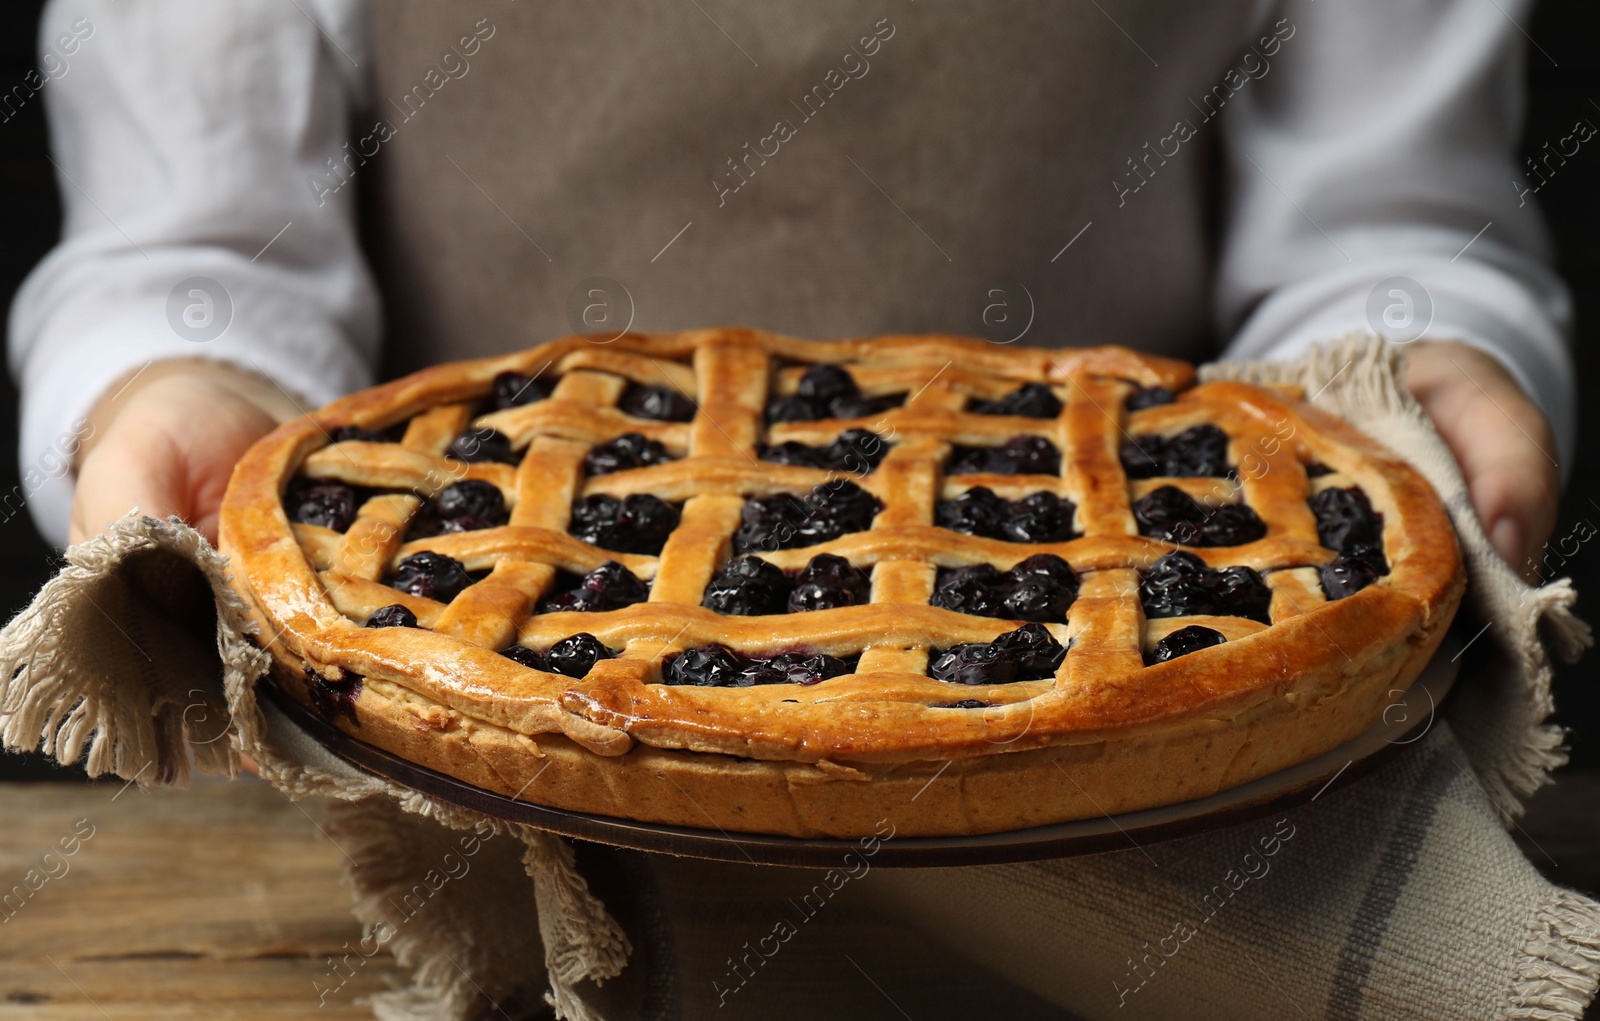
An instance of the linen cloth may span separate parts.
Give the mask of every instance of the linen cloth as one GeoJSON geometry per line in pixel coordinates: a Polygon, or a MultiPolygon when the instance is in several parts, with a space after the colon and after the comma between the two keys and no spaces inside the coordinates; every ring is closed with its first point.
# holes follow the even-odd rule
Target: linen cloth
{"type": "Polygon", "coordinates": [[[761,938],[811,902],[820,874],[620,854],[581,870],[566,840],[443,803],[347,766],[256,698],[267,663],[239,598],[226,584],[226,560],[186,525],[133,516],[67,552],[67,566],[0,635],[0,736],[9,750],[36,750],[144,784],[183,784],[193,771],[234,775],[242,752],[287,796],[337,798],[330,831],[349,857],[355,914],[368,930],[363,952],[388,947],[413,974],[412,986],[374,997],[374,1013],[385,1021],[460,1021],[542,991],[564,1019],[867,1016],[961,1017],[995,1008],[1012,1017],[1127,1017],[1578,1018],[1600,982],[1600,904],[1546,882],[1519,853],[1503,827],[1564,759],[1560,731],[1550,724],[1548,640],[1569,656],[1590,644],[1566,579],[1530,589],[1496,557],[1472,513],[1459,472],[1423,414],[1397,382],[1403,351],[1369,337],[1347,338],[1289,365],[1221,364],[1202,374],[1301,386],[1316,404],[1350,419],[1414,462],[1443,498],[1461,539],[1473,610],[1490,625],[1471,674],[1417,747],[1364,780],[1297,809],[1199,836],[1097,856],[1020,865],[926,871],[861,868],[794,928],[769,957],[761,938]],[[470,845],[474,868],[457,883],[428,880],[470,845]],[[409,894],[426,907],[395,914],[409,894]]]}

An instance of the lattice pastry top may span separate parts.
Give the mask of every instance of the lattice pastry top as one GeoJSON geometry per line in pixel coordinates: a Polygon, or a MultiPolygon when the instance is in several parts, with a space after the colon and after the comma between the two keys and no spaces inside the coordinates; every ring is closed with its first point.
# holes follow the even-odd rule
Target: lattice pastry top
{"type": "Polygon", "coordinates": [[[575,336],[502,358],[444,365],[342,400],[274,432],[241,460],[223,506],[222,536],[290,689],[359,734],[365,705],[403,707],[418,730],[462,732],[463,748],[489,731],[536,751],[558,733],[602,758],[647,748],[861,770],[1096,742],[1118,733],[1210,725],[1329,697],[1375,670],[1395,676],[1398,654],[1434,637],[1453,612],[1462,581],[1453,534],[1434,493],[1410,467],[1343,422],[1288,394],[1225,381],[1195,386],[1190,366],[1117,348],[1026,350],[937,335],[811,343],[740,328],[592,341],[575,336]]]}

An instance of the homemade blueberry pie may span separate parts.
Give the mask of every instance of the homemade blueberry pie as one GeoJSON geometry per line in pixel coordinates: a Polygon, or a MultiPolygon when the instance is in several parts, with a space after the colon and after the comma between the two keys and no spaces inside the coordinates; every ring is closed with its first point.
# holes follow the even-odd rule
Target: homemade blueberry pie
{"type": "Polygon", "coordinates": [[[1199,798],[1314,757],[1364,731],[1428,660],[1456,609],[1464,579],[1448,518],[1422,476],[1369,438],[1291,393],[1232,382],[1197,383],[1191,366],[1118,348],[1028,350],[939,335],[810,342],[738,328],[595,340],[573,336],[504,358],[444,365],[341,400],[264,438],[238,464],[222,511],[221,541],[275,663],[271,682],[354,737],[474,785],[543,805],[665,824],[800,836],[869,834],[886,817],[902,835],[997,832],[1199,798]]]}

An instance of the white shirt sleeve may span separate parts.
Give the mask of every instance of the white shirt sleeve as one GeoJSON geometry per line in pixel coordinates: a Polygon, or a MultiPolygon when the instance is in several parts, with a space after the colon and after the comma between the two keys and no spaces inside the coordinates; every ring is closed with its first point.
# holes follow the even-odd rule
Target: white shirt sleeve
{"type": "Polygon", "coordinates": [[[1290,357],[1317,340],[1384,325],[1404,338],[1408,306],[1420,327],[1432,303],[1427,339],[1461,339],[1498,357],[1548,415],[1560,449],[1550,452],[1567,471],[1574,449],[1575,383],[1567,339],[1571,317],[1570,295],[1549,266],[1549,242],[1517,156],[1524,103],[1524,38],[1532,0],[1333,0],[1283,6],[1270,15],[1264,34],[1282,39],[1275,55],[1260,47],[1243,64],[1255,78],[1244,82],[1217,116],[1224,129],[1228,203],[1217,285],[1219,324],[1233,357],[1290,357]],[[1385,286],[1370,315],[1368,300],[1382,280],[1404,277],[1421,287],[1385,286]]]}
{"type": "Polygon", "coordinates": [[[355,178],[343,188],[327,160],[342,161],[351,109],[362,102],[368,45],[366,11],[357,0],[169,0],[154,5],[98,0],[51,1],[41,21],[41,97],[45,104],[64,215],[61,243],[29,275],[14,301],[9,323],[9,362],[22,394],[20,454],[24,498],[45,537],[64,543],[74,486],[64,454],[88,409],[113,383],[157,359],[197,357],[224,361],[266,374],[309,409],[370,382],[378,347],[380,304],[358,244],[354,213],[355,178]]]}

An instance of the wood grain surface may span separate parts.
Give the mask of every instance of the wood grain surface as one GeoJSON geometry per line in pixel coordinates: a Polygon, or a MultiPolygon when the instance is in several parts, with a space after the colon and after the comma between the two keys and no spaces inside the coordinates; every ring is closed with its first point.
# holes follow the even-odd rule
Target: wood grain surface
{"type": "Polygon", "coordinates": [[[0,1020],[115,1021],[150,1018],[250,1021],[371,1019],[364,996],[404,979],[386,951],[365,962],[351,950],[361,935],[338,877],[340,852],[319,830],[320,807],[314,802],[297,805],[260,781],[203,782],[188,791],[151,791],[115,784],[13,784],[0,786],[0,1020]]]}

